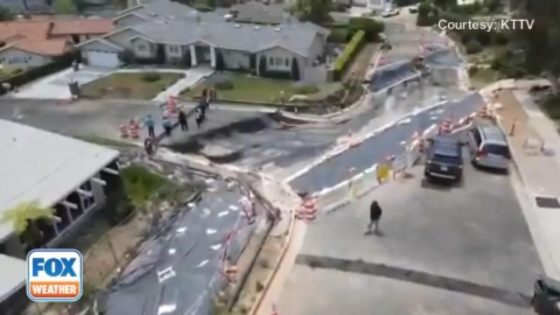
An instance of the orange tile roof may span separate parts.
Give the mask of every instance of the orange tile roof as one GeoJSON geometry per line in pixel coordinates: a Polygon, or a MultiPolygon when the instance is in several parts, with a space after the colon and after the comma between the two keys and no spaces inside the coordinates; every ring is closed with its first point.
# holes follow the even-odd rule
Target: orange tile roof
{"type": "Polygon", "coordinates": [[[61,55],[69,50],[68,42],[68,38],[50,38],[51,22],[47,21],[15,21],[11,22],[4,22],[0,23],[0,40],[5,43],[4,49],[11,48],[17,48],[32,53],[43,55],[54,56],[61,55]]]}
{"type": "Polygon", "coordinates": [[[51,35],[61,35],[82,34],[99,35],[111,32],[115,27],[112,20],[108,19],[79,19],[77,20],[59,20],[53,21],[54,25],[51,31],[51,35]]]}

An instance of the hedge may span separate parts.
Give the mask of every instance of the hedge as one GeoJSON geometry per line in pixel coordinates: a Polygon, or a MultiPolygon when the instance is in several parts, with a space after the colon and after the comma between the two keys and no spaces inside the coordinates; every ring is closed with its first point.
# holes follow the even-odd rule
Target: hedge
{"type": "Polygon", "coordinates": [[[337,59],[335,63],[334,70],[334,80],[339,80],[347,67],[351,62],[358,52],[364,43],[365,37],[365,31],[361,30],[355,33],[349,43],[345,47],[343,52],[337,59]]]}
{"type": "Polygon", "coordinates": [[[1,84],[6,82],[11,84],[12,88],[18,87],[34,80],[48,75],[62,70],[71,66],[76,57],[76,55],[72,53],[56,58],[54,61],[45,65],[30,69],[24,72],[11,76],[0,81],[0,95],[4,95],[7,91],[3,88],[1,84]]]}

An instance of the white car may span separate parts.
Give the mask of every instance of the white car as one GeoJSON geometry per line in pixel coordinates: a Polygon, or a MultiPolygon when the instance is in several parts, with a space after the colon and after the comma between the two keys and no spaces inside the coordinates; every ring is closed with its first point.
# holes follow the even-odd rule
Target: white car
{"type": "Polygon", "coordinates": [[[382,14],[381,16],[385,18],[396,16],[400,14],[400,10],[396,9],[391,9],[393,10],[385,10],[382,14]]]}

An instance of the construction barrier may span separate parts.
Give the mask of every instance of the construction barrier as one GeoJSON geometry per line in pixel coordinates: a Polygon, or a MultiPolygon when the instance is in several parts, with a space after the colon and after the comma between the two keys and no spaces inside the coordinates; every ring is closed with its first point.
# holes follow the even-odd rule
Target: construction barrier
{"type": "Polygon", "coordinates": [[[349,204],[351,201],[349,190],[349,181],[343,181],[335,186],[323,190],[313,196],[317,199],[317,208],[322,212],[328,213],[338,209],[349,204]]]}
{"type": "Polygon", "coordinates": [[[129,129],[130,138],[135,139],[139,139],[140,137],[140,126],[135,120],[131,120],[129,123],[128,129],[129,129]]]}
{"type": "Polygon", "coordinates": [[[128,126],[124,124],[122,125],[120,125],[119,128],[121,138],[127,138],[129,137],[128,132],[128,126]]]}
{"type": "Polygon", "coordinates": [[[377,165],[374,166],[353,177],[351,181],[352,185],[351,197],[354,199],[358,199],[364,196],[378,186],[377,173],[377,165]]]}
{"type": "Polygon", "coordinates": [[[296,212],[296,219],[302,220],[306,222],[306,223],[310,223],[316,219],[317,211],[317,207],[316,202],[314,198],[306,198],[302,203],[296,212]]]}

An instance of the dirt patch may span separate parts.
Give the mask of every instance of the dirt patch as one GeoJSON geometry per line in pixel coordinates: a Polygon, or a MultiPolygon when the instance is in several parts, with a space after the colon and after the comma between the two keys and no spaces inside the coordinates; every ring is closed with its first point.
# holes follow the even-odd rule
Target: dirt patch
{"type": "Polygon", "coordinates": [[[344,82],[361,82],[365,77],[372,57],[375,51],[376,44],[371,43],[367,43],[360,51],[353,61],[352,63],[345,73],[342,80],[344,82]]]}

